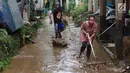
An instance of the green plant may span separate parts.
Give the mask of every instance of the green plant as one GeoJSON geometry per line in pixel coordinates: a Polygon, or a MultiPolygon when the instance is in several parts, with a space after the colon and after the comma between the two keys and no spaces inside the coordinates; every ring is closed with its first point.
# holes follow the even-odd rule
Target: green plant
{"type": "Polygon", "coordinates": [[[34,38],[35,34],[42,24],[41,21],[36,21],[38,22],[32,25],[28,24],[26,24],[20,29],[20,33],[23,43],[21,44],[25,44],[26,40],[27,42],[26,37],[32,39],[34,38]]]}
{"type": "Polygon", "coordinates": [[[39,21],[31,26],[33,27],[31,28],[35,28],[37,31],[39,29],[42,24],[42,23],[43,22],[39,21]]]}
{"type": "Polygon", "coordinates": [[[7,65],[11,63],[12,57],[12,56],[16,55],[20,47],[20,41],[19,37],[15,36],[9,36],[6,31],[7,30],[1,29],[0,30],[0,38],[1,36],[0,41],[0,70],[4,69],[7,65]]]}
{"type": "Polygon", "coordinates": [[[88,14],[88,5],[89,4],[85,3],[84,4],[78,7],[76,7],[70,12],[73,18],[73,20],[75,24],[76,27],[81,25],[82,22],[87,20],[88,14]]]}
{"type": "Polygon", "coordinates": [[[0,72],[11,63],[12,59],[12,57],[8,57],[2,60],[0,60],[0,72]]]}
{"type": "Polygon", "coordinates": [[[69,3],[69,9],[70,11],[73,10],[76,4],[75,5],[75,0],[70,0],[69,3]]]}
{"type": "Polygon", "coordinates": [[[71,12],[71,14],[73,18],[77,18],[78,16],[82,14],[88,10],[88,6],[87,3],[78,7],[75,7],[71,12]]]}
{"type": "Polygon", "coordinates": [[[36,34],[36,29],[35,28],[31,28],[33,27],[29,24],[25,24],[20,30],[20,32],[21,36],[24,40],[26,36],[31,36],[31,38],[34,34],[35,32],[36,34]]]}

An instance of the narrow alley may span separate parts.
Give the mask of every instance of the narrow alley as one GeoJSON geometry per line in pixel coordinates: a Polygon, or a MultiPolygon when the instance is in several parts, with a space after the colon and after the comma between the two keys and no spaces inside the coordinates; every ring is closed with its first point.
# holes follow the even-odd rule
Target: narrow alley
{"type": "Polygon", "coordinates": [[[83,55],[81,59],[76,58],[79,54],[80,49],[81,45],[80,38],[80,27],[76,28],[72,22],[69,22],[69,26],[67,28],[62,34],[65,36],[63,36],[64,40],[68,43],[67,47],[59,46],[51,44],[53,43],[52,38],[54,35],[54,29],[53,25],[49,24],[49,17],[46,17],[41,28],[38,31],[35,44],[28,44],[24,46],[24,47],[20,49],[19,54],[14,57],[12,63],[2,72],[5,73],[121,73],[119,69],[117,69],[111,61],[109,57],[104,52],[101,48],[99,44],[95,39],[94,43],[94,47],[96,54],[96,61],[92,55],[91,54],[91,58],[89,62],[88,63],[85,55],[83,55]],[[94,63],[92,62],[101,62],[98,64],[91,64],[89,63],[94,63]]]}

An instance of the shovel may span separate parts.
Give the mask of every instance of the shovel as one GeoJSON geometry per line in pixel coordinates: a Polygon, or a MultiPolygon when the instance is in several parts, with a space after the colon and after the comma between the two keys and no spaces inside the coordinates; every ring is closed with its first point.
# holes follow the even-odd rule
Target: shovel
{"type": "Polygon", "coordinates": [[[90,44],[92,51],[94,58],[96,59],[95,53],[93,47],[91,40],[90,42],[90,37],[88,33],[87,33],[83,30],[82,30],[88,37],[90,44]]]}

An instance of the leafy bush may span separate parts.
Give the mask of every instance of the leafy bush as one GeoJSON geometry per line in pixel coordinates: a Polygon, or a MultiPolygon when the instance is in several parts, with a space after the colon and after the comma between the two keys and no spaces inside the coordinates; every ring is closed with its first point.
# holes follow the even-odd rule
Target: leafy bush
{"type": "Polygon", "coordinates": [[[31,26],[33,27],[31,28],[35,28],[37,31],[39,29],[42,24],[42,23],[43,22],[39,21],[31,26]]]}
{"type": "Polygon", "coordinates": [[[70,0],[69,3],[69,11],[73,10],[74,9],[76,4],[75,5],[75,0],[70,0]]]}
{"type": "Polygon", "coordinates": [[[87,3],[89,1],[87,0],[81,0],[82,2],[87,3]]]}
{"type": "Polygon", "coordinates": [[[24,40],[26,36],[33,36],[34,34],[35,32],[36,34],[36,29],[35,28],[31,28],[33,27],[29,24],[25,24],[20,30],[20,32],[21,36],[24,40]]]}
{"type": "Polygon", "coordinates": [[[6,31],[7,30],[1,29],[0,30],[0,45],[1,43],[0,48],[0,69],[1,71],[4,67],[10,63],[11,63],[12,56],[16,55],[20,47],[20,41],[19,37],[9,36],[6,31]]]}
{"type": "Polygon", "coordinates": [[[3,60],[0,60],[0,72],[7,66],[9,65],[7,64],[10,64],[12,60],[12,57],[8,57],[3,60]]]}
{"type": "Polygon", "coordinates": [[[71,14],[73,18],[77,18],[77,17],[85,12],[87,12],[88,8],[87,2],[86,4],[82,5],[78,7],[75,7],[71,12],[71,14]]]}
{"type": "Polygon", "coordinates": [[[71,16],[72,14],[73,20],[74,22],[76,27],[80,26],[83,21],[87,20],[88,12],[88,4],[86,3],[78,7],[75,7],[71,12],[71,16]]]}
{"type": "Polygon", "coordinates": [[[28,24],[26,24],[20,29],[20,33],[22,41],[23,46],[27,40],[26,41],[26,37],[31,38],[29,39],[33,39],[35,35],[35,34],[42,24],[41,21],[38,21],[38,22],[32,25],[28,24]]]}

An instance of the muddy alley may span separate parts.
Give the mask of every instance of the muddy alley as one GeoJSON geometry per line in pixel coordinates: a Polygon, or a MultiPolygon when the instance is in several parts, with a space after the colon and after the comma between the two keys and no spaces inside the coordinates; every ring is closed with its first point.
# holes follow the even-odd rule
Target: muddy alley
{"type": "Polygon", "coordinates": [[[104,52],[99,45],[99,44],[95,39],[94,43],[94,47],[96,54],[96,60],[91,54],[91,58],[90,61],[87,61],[85,54],[85,52],[79,60],[77,57],[79,54],[80,49],[81,45],[80,38],[80,27],[78,28],[76,28],[72,22],[69,22],[69,25],[66,30],[62,33],[63,35],[63,40],[65,40],[68,45],[67,46],[55,45],[51,44],[53,43],[52,38],[54,35],[54,29],[53,25],[49,24],[49,19],[47,16],[43,22],[43,26],[38,30],[38,33],[36,39],[35,38],[36,43],[34,44],[28,44],[26,45],[20,50],[18,55],[14,57],[12,63],[2,72],[5,73],[121,73],[113,64],[109,58],[104,52]],[[100,64],[97,64],[98,63],[100,64]]]}

